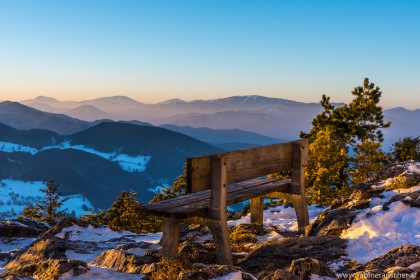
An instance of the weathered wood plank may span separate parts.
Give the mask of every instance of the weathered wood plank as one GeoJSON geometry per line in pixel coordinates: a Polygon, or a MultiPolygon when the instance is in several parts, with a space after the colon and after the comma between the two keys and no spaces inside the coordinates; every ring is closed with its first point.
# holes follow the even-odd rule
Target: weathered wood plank
{"type": "Polygon", "coordinates": [[[227,176],[227,183],[229,184],[266,175],[284,170],[288,170],[292,169],[292,143],[300,143],[307,139],[295,140],[297,141],[288,142],[267,146],[212,155],[192,158],[187,159],[187,188],[189,193],[205,190],[210,188],[211,182],[211,158],[215,156],[224,158],[226,162],[227,176]]]}
{"type": "MultiPolygon", "coordinates": [[[[173,205],[169,208],[154,209],[148,210],[148,213],[160,216],[179,218],[187,218],[195,216],[209,217],[209,213],[210,197],[209,192],[206,192],[207,196],[195,201],[190,201],[189,203],[180,205],[173,205]]],[[[275,191],[280,191],[289,188],[290,184],[290,179],[276,180],[265,184],[254,187],[251,185],[246,188],[238,188],[238,185],[235,190],[230,190],[230,184],[228,187],[229,194],[226,199],[226,205],[229,205],[253,198],[266,195],[275,191]]]]}
{"type": "MultiPolygon", "coordinates": [[[[198,192],[184,196],[174,198],[157,202],[150,204],[142,204],[139,209],[151,210],[156,209],[162,209],[162,210],[187,204],[194,202],[201,199],[206,199],[210,197],[210,190],[203,190],[205,191],[198,192]]],[[[229,196],[230,193],[238,191],[240,189],[244,189],[254,187],[281,180],[274,178],[257,178],[245,181],[232,184],[228,185],[227,195],[229,196]]]]}

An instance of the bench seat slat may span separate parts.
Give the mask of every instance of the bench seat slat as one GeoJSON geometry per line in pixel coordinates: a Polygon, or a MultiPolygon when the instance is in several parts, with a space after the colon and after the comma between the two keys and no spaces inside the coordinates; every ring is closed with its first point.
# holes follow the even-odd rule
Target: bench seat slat
{"type": "MultiPolygon", "coordinates": [[[[139,207],[139,211],[146,211],[150,214],[172,218],[186,218],[196,216],[203,216],[208,210],[210,202],[210,190],[206,190],[191,194],[150,204],[144,204],[139,207]]],[[[290,179],[260,178],[250,180],[228,185],[227,194],[227,205],[233,204],[252,198],[265,195],[277,191],[284,190],[290,186],[290,179]]]]}
{"type": "MultiPolygon", "coordinates": [[[[149,210],[157,209],[160,210],[173,208],[175,206],[179,206],[193,202],[202,199],[206,199],[210,197],[210,189],[206,190],[170,199],[160,201],[149,204],[144,204],[140,207],[149,210]]],[[[249,180],[232,184],[228,186],[227,196],[231,192],[235,191],[241,188],[257,187],[264,184],[271,182],[281,180],[274,178],[258,178],[249,180]]]]}

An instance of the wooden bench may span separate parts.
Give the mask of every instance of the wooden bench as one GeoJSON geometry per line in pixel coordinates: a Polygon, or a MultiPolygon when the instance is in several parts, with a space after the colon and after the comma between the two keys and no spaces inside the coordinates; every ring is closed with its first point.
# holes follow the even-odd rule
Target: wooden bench
{"type": "Polygon", "coordinates": [[[309,220],[304,187],[304,167],[307,163],[308,149],[308,143],[307,139],[293,141],[267,146],[191,158],[187,158],[187,194],[183,196],[140,206],[138,210],[163,217],[162,258],[168,260],[176,259],[178,251],[179,227],[180,220],[200,216],[211,231],[215,241],[217,260],[218,264],[232,264],[226,208],[229,205],[241,202],[250,199],[251,223],[262,225],[263,219],[263,198],[287,198],[293,205],[296,212],[299,232],[304,232],[304,228],[309,224],[309,220]],[[292,179],[285,179],[267,178],[266,175],[282,171],[292,170],[292,179]]]}

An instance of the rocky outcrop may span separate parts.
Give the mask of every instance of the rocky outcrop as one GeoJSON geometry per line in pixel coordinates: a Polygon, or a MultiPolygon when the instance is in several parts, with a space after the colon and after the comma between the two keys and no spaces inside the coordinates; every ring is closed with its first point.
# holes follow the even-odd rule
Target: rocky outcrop
{"type": "Polygon", "coordinates": [[[370,270],[378,270],[383,271],[390,268],[395,267],[407,267],[415,263],[420,262],[420,246],[410,245],[395,247],[386,253],[386,254],[372,260],[365,265],[365,269],[370,270]]]}
{"type": "Polygon", "coordinates": [[[224,276],[231,273],[237,273],[241,275],[243,280],[254,280],[253,276],[249,274],[244,272],[239,268],[231,266],[225,265],[213,265],[209,266],[197,264],[194,271],[181,273],[178,277],[179,280],[201,280],[212,279],[224,276]]]}
{"type": "Polygon", "coordinates": [[[25,219],[20,219],[17,220],[0,221],[0,237],[5,237],[9,238],[14,237],[35,237],[41,234],[50,228],[44,223],[37,222],[25,219]]]}
{"type": "Polygon", "coordinates": [[[300,258],[302,259],[294,260],[292,263],[289,269],[289,271],[293,274],[298,276],[300,280],[310,280],[312,274],[316,274],[321,276],[336,277],[336,276],[333,271],[321,262],[319,260],[312,258],[300,258]]]}
{"type": "Polygon", "coordinates": [[[305,258],[313,258],[325,262],[337,259],[346,254],[345,253],[346,241],[336,236],[327,236],[307,237],[291,237],[276,241],[265,243],[257,249],[253,251],[240,263],[240,267],[246,271],[259,277],[258,274],[264,271],[265,275],[269,275],[278,269],[283,269],[289,267],[294,260],[305,258]]]}
{"type": "Polygon", "coordinates": [[[278,269],[271,274],[263,278],[263,280],[281,280],[285,279],[290,280],[300,280],[300,278],[296,275],[295,275],[288,271],[283,269],[278,269]]]}
{"type": "Polygon", "coordinates": [[[34,277],[41,280],[45,279],[46,280],[57,279],[60,275],[73,269],[73,275],[78,275],[84,273],[88,270],[87,265],[85,262],[77,260],[70,260],[66,258],[65,253],[67,249],[67,245],[65,241],[59,238],[52,237],[50,238],[41,238],[32,243],[28,248],[20,253],[11,261],[4,266],[7,272],[0,276],[5,277],[9,275],[14,275],[34,277]]]}
{"type": "Polygon", "coordinates": [[[149,264],[158,262],[159,260],[157,258],[150,256],[139,256],[122,251],[113,249],[102,253],[93,261],[89,264],[117,270],[129,273],[149,273],[153,271],[153,270],[149,264]]]}
{"type": "Polygon", "coordinates": [[[308,226],[305,230],[305,236],[312,236],[333,235],[340,236],[343,231],[349,228],[354,219],[357,215],[356,211],[346,208],[337,208],[339,209],[327,210],[325,211],[318,216],[315,221],[308,226]]]}
{"type": "Polygon", "coordinates": [[[85,221],[75,218],[67,217],[69,218],[64,218],[62,219],[55,225],[43,234],[41,237],[52,237],[61,232],[65,228],[72,227],[73,225],[77,225],[81,227],[85,227],[85,228],[89,226],[89,223],[85,222],[85,221]]]}
{"type": "Polygon", "coordinates": [[[388,206],[392,203],[397,201],[401,201],[405,204],[409,206],[414,207],[420,208],[420,191],[414,191],[416,192],[408,193],[403,193],[392,197],[388,202],[384,203],[383,207],[382,209],[386,211],[389,210],[388,206]]]}
{"type": "Polygon", "coordinates": [[[420,261],[420,246],[412,245],[406,245],[393,248],[385,254],[376,258],[364,265],[359,265],[354,268],[349,270],[348,272],[354,275],[355,279],[366,279],[367,277],[385,279],[409,279],[420,280],[420,267],[418,264],[420,261]]]}

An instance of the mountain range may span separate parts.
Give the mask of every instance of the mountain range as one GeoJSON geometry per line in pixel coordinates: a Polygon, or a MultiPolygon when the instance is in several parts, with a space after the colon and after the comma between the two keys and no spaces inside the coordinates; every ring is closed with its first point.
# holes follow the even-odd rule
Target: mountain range
{"type": "MultiPolygon", "coordinates": [[[[173,125],[180,127],[187,126],[193,128],[208,128],[218,130],[233,130],[237,129],[264,135],[272,138],[289,140],[298,138],[301,131],[309,132],[312,119],[323,110],[319,103],[306,103],[278,98],[271,98],[255,95],[251,96],[236,96],[220,99],[185,101],[178,99],[174,99],[154,104],[145,104],[124,96],[105,97],[97,99],[76,102],[72,101],[63,102],[47,97],[39,97],[22,101],[21,103],[34,108],[57,114],[64,114],[68,113],[73,117],[88,121],[96,119],[123,120],[129,121],[136,120],[160,126],[173,125]]],[[[383,111],[386,120],[391,120],[393,123],[389,129],[384,130],[385,139],[384,146],[386,150],[398,139],[405,136],[420,135],[420,123],[416,120],[420,119],[420,109],[414,110],[409,110],[402,108],[391,108],[383,111]]],[[[341,106],[343,103],[332,103],[336,106],[341,106]]],[[[193,134],[197,136],[197,131],[193,134]]]]}
{"type": "MultiPolygon", "coordinates": [[[[0,102],[0,179],[10,179],[26,181],[46,181],[53,177],[61,186],[64,194],[81,194],[89,199],[95,207],[104,208],[109,206],[122,189],[134,189],[139,195],[139,201],[146,202],[155,195],[151,191],[170,184],[182,173],[182,168],[187,157],[270,144],[298,138],[299,131],[310,131],[311,121],[323,108],[318,104],[255,96],[238,96],[229,98],[212,100],[200,100],[188,102],[177,99],[155,104],[144,104],[123,96],[117,96],[77,102],[61,102],[52,98],[40,97],[20,103],[7,101],[0,102]]],[[[385,149],[389,148],[393,142],[405,136],[420,136],[420,109],[411,111],[403,108],[384,110],[385,119],[393,121],[391,127],[385,130],[385,149]]]]}
{"type": "Polygon", "coordinates": [[[136,191],[141,202],[148,202],[155,194],[147,190],[170,184],[183,172],[183,166],[187,157],[216,153],[222,150],[188,136],[162,128],[149,126],[142,126],[126,123],[104,122],[80,132],[65,136],[49,131],[37,129],[27,130],[18,130],[0,123],[0,179],[9,179],[25,181],[47,181],[52,178],[60,185],[63,194],[81,194],[89,199],[95,207],[108,208],[123,189],[127,190],[132,189],[136,191]]]}

